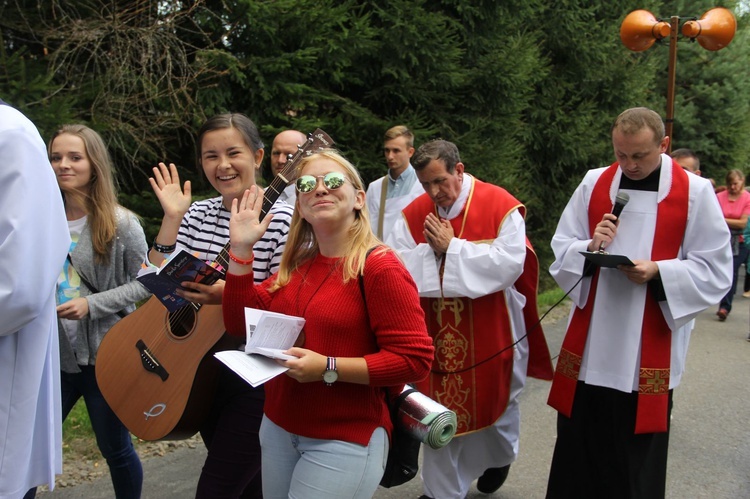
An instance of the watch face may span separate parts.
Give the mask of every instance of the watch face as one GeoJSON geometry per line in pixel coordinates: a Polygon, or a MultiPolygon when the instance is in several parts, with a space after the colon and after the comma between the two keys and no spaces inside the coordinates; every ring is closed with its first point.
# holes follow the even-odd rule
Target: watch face
{"type": "Polygon", "coordinates": [[[337,371],[331,370],[329,370],[324,372],[323,378],[324,382],[330,384],[334,383],[337,379],[338,375],[337,371]]]}

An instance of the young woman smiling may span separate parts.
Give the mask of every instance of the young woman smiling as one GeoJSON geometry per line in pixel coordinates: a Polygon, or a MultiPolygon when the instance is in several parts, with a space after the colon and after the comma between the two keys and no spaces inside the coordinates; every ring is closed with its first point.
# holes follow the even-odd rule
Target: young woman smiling
{"type": "MultiPolygon", "coordinates": [[[[192,203],[190,181],[181,186],[176,166],[160,163],[150,181],[164,211],[162,224],[149,255],[150,262],[160,266],[166,255],[181,246],[205,260],[215,260],[229,238],[229,209],[234,201],[255,185],[255,173],[264,156],[264,147],[255,124],[243,114],[222,114],[210,118],[201,128],[198,134],[197,164],[201,167],[208,180],[220,196],[192,203]]],[[[210,418],[201,426],[201,434],[208,451],[196,492],[197,498],[262,498],[258,433],[264,404],[264,388],[253,388],[222,364],[218,390],[214,398],[210,418]]],[[[253,279],[260,283],[277,271],[289,229],[293,207],[278,202],[269,210],[273,219],[254,248],[253,279]]],[[[224,280],[210,286],[193,283],[184,283],[189,290],[182,292],[182,296],[194,303],[221,303],[224,280]]]]}
{"type": "Polygon", "coordinates": [[[69,255],[58,281],[57,308],[60,343],[62,402],[62,412],[64,420],[80,397],[84,399],[100,451],[108,464],[116,498],[138,498],[141,494],[143,475],[140,459],[134,449],[130,434],[103,398],[95,377],[95,366],[98,349],[103,337],[123,314],[134,310],[136,302],[150,295],[135,279],[147,250],[144,232],[137,217],[117,203],[112,164],[102,138],[93,130],[83,125],[65,125],[54,134],[48,147],[50,161],[62,193],[72,242],[69,255]]]}

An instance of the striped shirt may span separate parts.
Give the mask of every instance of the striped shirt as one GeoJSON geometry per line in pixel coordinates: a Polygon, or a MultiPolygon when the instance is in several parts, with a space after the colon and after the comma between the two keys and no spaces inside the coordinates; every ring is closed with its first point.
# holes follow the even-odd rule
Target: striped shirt
{"type": "MultiPolygon", "coordinates": [[[[222,249],[229,241],[229,226],[230,213],[223,205],[221,196],[193,203],[184,217],[180,227],[177,239],[177,247],[183,247],[203,260],[214,261],[222,249]]],[[[282,254],[287,239],[294,207],[285,203],[275,203],[269,211],[273,214],[273,218],[268,229],[263,236],[253,247],[254,258],[253,262],[254,282],[259,283],[278,271],[282,254]]]]}

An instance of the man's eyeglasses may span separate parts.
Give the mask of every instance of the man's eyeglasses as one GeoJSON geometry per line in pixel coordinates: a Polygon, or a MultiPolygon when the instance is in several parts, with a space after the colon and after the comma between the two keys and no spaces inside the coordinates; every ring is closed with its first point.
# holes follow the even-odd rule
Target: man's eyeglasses
{"type": "Polygon", "coordinates": [[[308,193],[312,191],[316,188],[318,179],[322,179],[324,186],[331,191],[340,188],[348,179],[343,173],[337,172],[331,172],[327,174],[318,176],[308,175],[304,175],[297,178],[295,186],[298,192],[303,193],[308,193]]]}

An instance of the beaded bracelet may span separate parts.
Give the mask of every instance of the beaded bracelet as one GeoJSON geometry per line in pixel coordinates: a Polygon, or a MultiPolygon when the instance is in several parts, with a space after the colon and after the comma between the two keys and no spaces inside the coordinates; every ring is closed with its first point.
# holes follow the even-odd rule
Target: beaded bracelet
{"type": "Polygon", "coordinates": [[[171,245],[162,245],[158,243],[154,240],[153,244],[152,245],[153,249],[160,253],[167,254],[174,252],[176,248],[176,243],[175,243],[171,245]]]}
{"type": "Polygon", "coordinates": [[[232,253],[231,249],[229,250],[228,251],[228,255],[231,261],[232,261],[240,265],[246,265],[244,266],[251,265],[253,262],[253,256],[246,260],[241,259],[232,253]]]}

